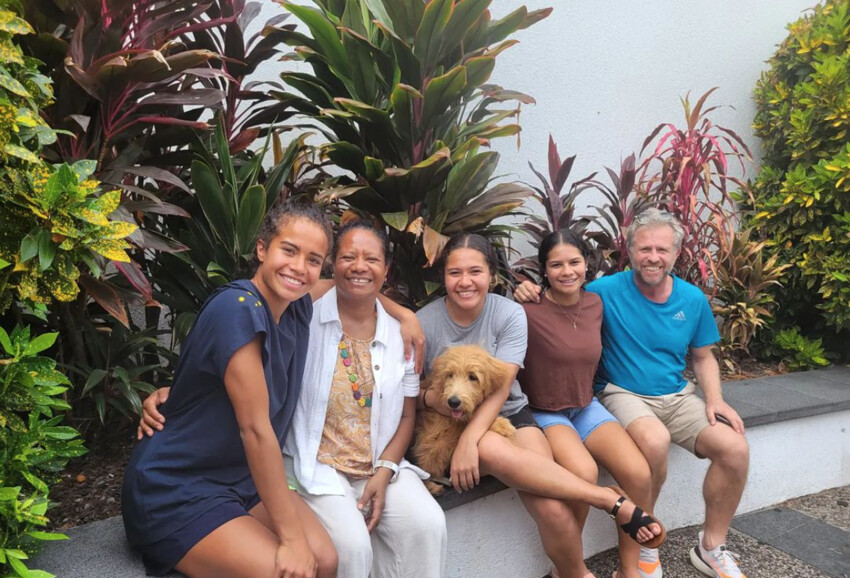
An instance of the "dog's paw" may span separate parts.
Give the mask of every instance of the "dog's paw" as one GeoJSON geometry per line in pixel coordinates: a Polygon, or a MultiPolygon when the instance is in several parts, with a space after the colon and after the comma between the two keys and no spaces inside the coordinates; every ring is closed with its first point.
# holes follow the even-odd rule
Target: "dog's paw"
{"type": "Polygon", "coordinates": [[[445,489],[446,488],[442,485],[426,480],[424,484],[427,490],[434,496],[438,496],[442,494],[445,489]]]}

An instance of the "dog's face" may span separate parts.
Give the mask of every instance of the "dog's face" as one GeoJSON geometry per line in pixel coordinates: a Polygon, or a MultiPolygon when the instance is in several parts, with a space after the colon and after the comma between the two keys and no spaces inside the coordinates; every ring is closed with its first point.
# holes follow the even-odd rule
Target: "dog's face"
{"type": "Polygon", "coordinates": [[[465,345],[449,348],[436,358],[427,380],[427,386],[440,394],[438,403],[443,405],[451,411],[452,418],[465,421],[469,420],[477,407],[482,403],[485,398],[506,384],[510,369],[507,364],[493,357],[479,346],[465,345]]]}

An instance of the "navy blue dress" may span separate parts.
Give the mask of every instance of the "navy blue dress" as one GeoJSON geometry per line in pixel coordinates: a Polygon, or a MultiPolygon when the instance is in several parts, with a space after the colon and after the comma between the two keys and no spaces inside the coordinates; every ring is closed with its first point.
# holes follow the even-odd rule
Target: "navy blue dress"
{"type": "Polygon", "coordinates": [[[142,440],[135,448],[126,469],[122,497],[122,511],[128,541],[139,549],[149,573],[167,574],[198,541],[224,523],[247,512],[260,501],[250,473],[233,408],[224,385],[224,373],[232,355],[258,335],[262,335],[262,360],[269,397],[269,414],[272,425],[282,447],[292,421],[302,380],[308,343],[312,303],[309,295],[290,304],[277,325],[262,295],[249,280],[240,280],[221,287],[204,304],[192,329],[183,343],[173,385],[167,402],[159,409],[166,418],[164,430],[142,440]]]}

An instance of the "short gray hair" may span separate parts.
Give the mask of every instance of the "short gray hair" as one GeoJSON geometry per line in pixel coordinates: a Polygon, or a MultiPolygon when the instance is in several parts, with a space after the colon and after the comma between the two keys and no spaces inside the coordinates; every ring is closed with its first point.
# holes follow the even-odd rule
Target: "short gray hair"
{"type": "Polygon", "coordinates": [[[677,251],[681,248],[685,233],[684,229],[678,219],[669,212],[660,210],[654,207],[650,207],[636,216],[628,227],[626,233],[627,247],[631,250],[635,236],[638,230],[643,227],[653,227],[667,225],[674,231],[674,244],[677,251]]]}

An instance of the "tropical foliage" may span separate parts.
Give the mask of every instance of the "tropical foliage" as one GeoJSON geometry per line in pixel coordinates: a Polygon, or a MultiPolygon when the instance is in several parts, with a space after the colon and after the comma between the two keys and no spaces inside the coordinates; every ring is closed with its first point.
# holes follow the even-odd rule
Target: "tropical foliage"
{"type": "MultiPolygon", "coordinates": [[[[636,168],[635,154],[623,159],[618,172],[606,167],[607,182],[597,178],[595,173],[575,181],[566,188],[576,156],[561,160],[554,139],[550,136],[548,152],[548,179],[530,166],[543,186],[533,188],[533,197],[544,210],[545,218],[533,213],[520,226],[535,247],[547,233],[567,226],[584,235],[594,248],[595,262],[589,263],[591,275],[605,275],[624,270],[629,264],[629,253],[625,233],[635,216],[650,206],[661,207],[676,216],[685,230],[682,253],[675,266],[677,274],[698,285],[711,297],[714,310],[721,319],[722,353],[727,364],[734,366],[736,358],[749,353],[748,348],[755,333],[771,319],[775,303],[770,289],[778,285],[787,266],[778,264],[775,258],[763,259],[762,252],[767,243],[751,240],[749,231],[735,232],[735,204],[727,187],[728,183],[741,184],[740,180],[729,174],[729,160],[737,158],[742,162],[750,157],[749,150],[737,134],[712,122],[708,116],[716,107],[704,107],[714,88],[701,96],[692,108],[687,96],[682,100],[687,128],[679,129],[671,123],[661,123],[644,141],[642,151],[655,141],[654,148],[636,168]],[[578,200],[589,198],[590,215],[579,212],[578,200]],[[603,203],[593,202],[601,194],[603,203]]],[[[516,275],[540,280],[536,257],[522,258],[513,264],[516,275]]]]}
{"type": "Polygon", "coordinates": [[[23,577],[48,574],[27,568],[27,560],[42,541],[65,538],[45,531],[49,486],[70,458],[85,453],[77,430],[61,424],[70,405],[63,399],[69,382],[50,357],[38,355],[54,346],[56,332],[33,336],[29,327],[18,326],[7,332],[7,320],[27,312],[43,319],[51,302],[73,300],[78,291],[79,264],[96,269],[98,256],[107,253],[126,260],[124,239],[135,226],[106,218],[118,204],[117,196],[96,196],[97,182],[90,178],[90,164],[50,166],[40,158],[41,149],[56,141],[56,133],[41,119],[40,110],[51,103],[53,95],[49,79],[40,73],[38,61],[23,54],[16,37],[34,32],[31,26],[19,16],[19,6],[0,1],[0,223],[0,313],[5,324],[0,329],[0,540],[0,573],[23,577]]]}
{"type": "Polygon", "coordinates": [[[833,350],[845,350],[850,328],[850,144],[850,5],[844,0],[827,0],[818,5],[807,15],[788,26],[789,34],[769,62],[770,67],[759,80],[755,93],[758,109],[754,124],[757,135],[762,138],[764,153],[761,172],[748,195],[742,196],[741,206],[748,211],[747,221],[768,244],[766,250],[778,256],[778,262],[790,265],[785,290],[774,292],[784,325],[798,324],[805,335],[820,335],[833,350]]]}
{"type": "MultiPolygon", "coordinates": [[[[202,160],[219,174],[219,159],[207,151],[213,126],[220,126],[233,175],[252,159],[255,180],[264,183],[266,172],[249,148],[256,138],[269,134],[272,122],[286,120],[286,105],[268,95],[266,88],[246,79],[258,66],[280,55],[282,34],[295,26],[284,26],[285,12],[265,23],[262,32],[249,37],[244,32],[259,12],[260,3],[226,0],[202,3],[180,0],[170,2],[111,0],[95,3],[34,0],[26,5],[28,17],[40,34],[27,43],[27,49],[47,62],[57,90],[56,103],[42,111],[45,118],[65,131],[44,151],[49,160],[76,163],[80,158],[96,157],[92,177],[120,191],[122,201],[115,214],[119,219],[139,226],[130,236],[129,259],[98,259],[102,273],[81,276],[82,293],[46,321],[61,332],[58,355],[74,382],[74,417],[82,426],[93,418],[105,422],[113,411],[118,418],[135,415],[141,396],[165,380],[167,352],[159,343],[160,327],[176,325],[162,318],[159,300],[164,299],[175,315],[196,310],[212,287],[206,267],[211,260],[229,271],[232,263],[205,258],[216,246],[218,237],[198,235],[207,219],[191,186],[193,161],[202,160]],[[177,274],[190,273],[184,281],[156,277],[175,263],[177,274]],[[194,292],[190,299],[176,303],[172,296],[185,287],[194,292]],[[145,307],[141,314],[130,315],[129,305],[145,307]],[[201,270],[185,265],[200,260],[201,270]]],[[[284,152],[300,159],[300,145],[284,152]]],[[[277,179],[273,187],[282,187],[286,179],[277,179]]],[[[192,319],[183,316],[182,328],[192,319]]],[[[277,135],[273,142],[282,150],[277,135]]]]}
{"type": "MultiPolygon", "coordinates": [[[[576,154],[561,160],[555,141],[550,134],[548,149],[548,178],[542,174],[529,162],[529,166],[540,182],[540,186],[531,186],[532,195],[529,200],[534,200],[543,210],[544,217],[534,210],[524,217],[519,227],[530,239],[532,245],[536,247],[548,233],[564,228],[570,228],[582,233],[589,222],[589,218],[576,218],[576,200],[585,189],[593,187],[593,179],[596,173],[572,183],[568,189],[564,190],[571,173],[576,154]]],[[[513,264],[514,273],[539,282],[542,276],[536,256],[522,258],[513,264]]]]}
{"type": "Polygon", "coordinates": [[[797,327],[778,331],[774,337],[773,344],[777,350],[778,356],[782,358],[784,366],[791,371],[798,371],[830,365],[820,339],[810,339],[802,335],[797,327]]]}
{"type": "Polygon", "coordinates": [[[721,238],[722,243],[718,250],[715,267],[716,287],[713,310],[720,320],[720,331],[722,338],[720,349],[724,361],[734,367],[734,360],[750,353],[750,344],[758,331],[766,326],[773,317],[776,304],[772,289],[780,286],[785,272],[790,266],[777,264],[777,254],[765,259],[764,248],[766,243],[751,240],[751,230],[742,230],[721,238]]]}
{"type": "Polygon", "coordinates": [[[250,273],[255,239],[267,210],[280,198],[305,193],[302,187],[315,188],[325,174],[315,163],[310,148],[304,146],[305,135],[293,141],[285,149],[276,133],[269,133],[265,146],[255,153],[247,150],[231,154],[226,134],[227,125],[220,119],[209,139],[194,149],[195,155],[190,171],[190,185],[195,194],[193,203],[186,206],[191,217],[184,228],[177,230],[177,239],[189,249],[179,254],[163,254],[151,267],[159,289],[159,298],[169,307],[173,317],[174,339],[179,342],[191,326],[197,311],[215,287],[250,273]],[[270,141],[273,146],[273,166],[267,171],[262,166],[270,141]]]}
{"type": "Polygon", "coordinates": [[[646,194],[658,207],[666,210],[678,218],[684,229],[685,235],[676,268],[681,277],[705,288],[713,287],[710,280],[715,248],[736,229],[735,216],[737,211],[729,190],[729,184],[742,185],[741,181],[729,173],[729,160],[738,159],[742,173],[746,170],[744,161],[751,159],[751,153],[741,138],[733,130],[713,124],[708,115],[718,107],[705,107],[706,100],[717,88],[712,88],[701,96],[692,108],[687,95],[682,101],[686,123],[684,129],[669,123],[663,123],[656,127],[643,143],[642,152],[655,140],[655,148],[642,164],[639,179],[646,188],[646,194]]]}
{"type": "Polygon", "coordinates": [[[330,142],[321,149],[330,161],[346,173],[327,185],[324,200],[342,200],[353,209],[378,217],[389,229],[395,257],[388,281],[410,303],[422,302],[437,285],[424,268],[434,264],[449,235],[461,231],[479,232],[504,246],[510,229],[493,221],[515,212],[529,193],[524,186],[511,183],[491,184],[500,155],[486,149],[493,138],[518,135],[520,128],[516,123],[520,105],[534,102],[529,96],[487,83],[500,53],[517,42],[509,36],[549,15],[550,9],[529,12],[523,6],[498,21],[490,18],[489,0],[384,0],[374,1],[334,0],[316,2],[316,8],[283,1],[283,5],[305,25],[311,35],[290,32],[287,42],[296,48],[289,58],[303,61],[310,69],[284,73],[281,78],[290,90],[276,95],[308,117],[330,142]]]}
{"type": "Polygon", "coordinates": [[[3,393],[0,397],[0,569],[4,576],[53,576],[45,572],[28,569],[26,561],[42,541],[65,539],[63,535],[41,530],[47,523],[49,484],[54,483],[70,458],[79,456],[86,452],[75,428],[62,425],[62,413],[71,407],[62,398],[71,382],[55,368],[55,361],[39,354],[52,346],[56,338],[56,333],[48,333],[32,338],[29,329],[17,328],[10,334],[0,327],[0,384],[3,393]]]}

